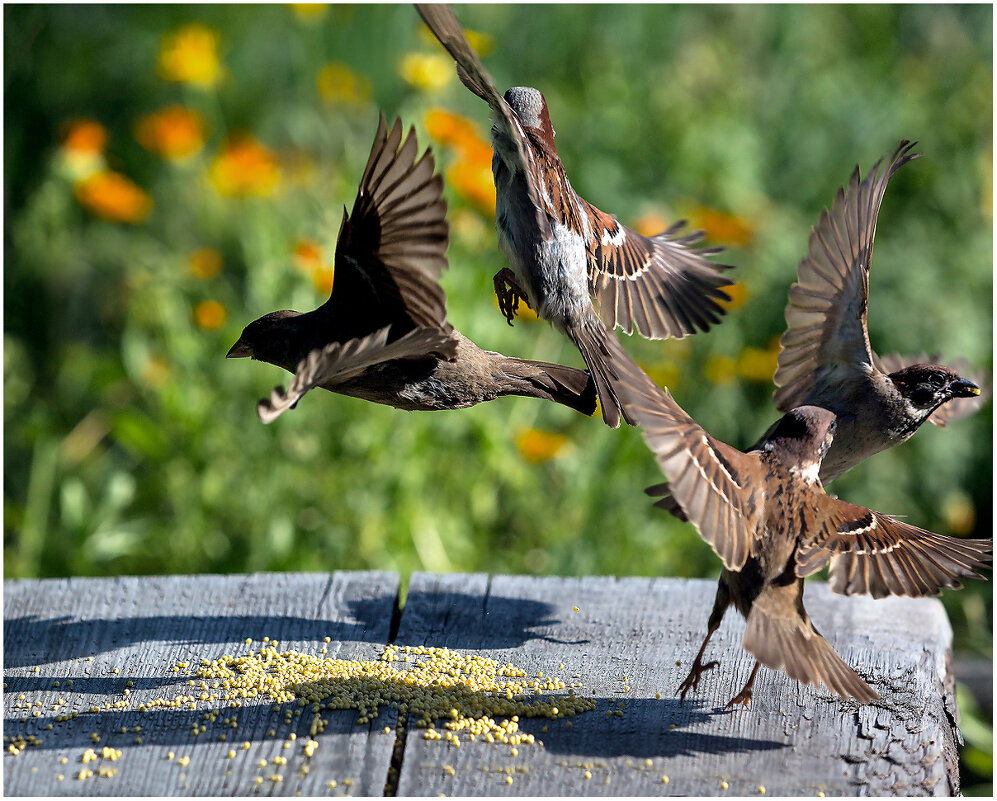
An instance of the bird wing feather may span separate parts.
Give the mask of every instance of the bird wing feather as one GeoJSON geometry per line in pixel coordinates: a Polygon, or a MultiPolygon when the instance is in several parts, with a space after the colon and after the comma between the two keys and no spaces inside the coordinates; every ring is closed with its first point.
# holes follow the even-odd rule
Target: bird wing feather
{"type": "Polygon", "coordinates": [[[394,338],[415,327],[446,327],[446,297],[438,280],[448,265],[446,254],[450,234],[446,219],[446,203],[442,198],[442,179],[434,174],[436,164],[429,149],[417,160],[418,144],[413,130],[403,142],[401,121],[396,120],[389,133],[383,114],[351,214],[345,212],[337,243],[333,291],[328,302],[330,316],[346,337],[361,336],[373,330],[390,326],[394,338]]]}
{"type": "Polygon", "coordinates": [[[823,209],[817,228],[811,229],[807,255],[798,263],[798,281],[791,286],[785,314],[788,328],[781,337],[773,398],[780,411],[785,412],[803,404],[823,387],[829,387],[849,376],[869,371],[875,358],[869,342],[867,326],[868,284],[872,250],[878,214],[889,178],[904,164],[919,156],[910,152],[916,143],[904,140],[899,143],[887,167],[880,171],[881,159],[862,181],[856,166],[846,188],[839,188],[830,211],[823,209]]]}
{"type": "Polygon", "coordinates": [[[962,539],[936,534],[863,507],[847,503],[822,494],[819,509],[824,521],[808,539],[801,542],[797,551],[797,576],[810,575],[830,560],[830,585],[832,590],[843,595],[869,594],[877,598],[893,595],[917,597],[939,594],[942,588],[960,588],[959,578],[983,578],[978,571],[992,563],[993,539],[962,539]]]}

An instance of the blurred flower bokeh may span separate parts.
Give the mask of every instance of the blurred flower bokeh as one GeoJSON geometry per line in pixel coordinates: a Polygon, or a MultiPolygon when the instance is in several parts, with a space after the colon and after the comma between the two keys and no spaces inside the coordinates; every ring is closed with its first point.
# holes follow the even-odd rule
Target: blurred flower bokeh
{"type": "MultiPolygon", "coordinates": [[[[495,238],[489,109],[457,80],[452,62],[409,6],[34,5],[5,7],[4,564],[7,577],[278,570],[423,569],[562,574],[717,575],[717,558],[689,527],[653,509],[641,490],[662,478],[636,429],[615,430],[553,404],[509,397],[455,413],[411,414],[327,393],[313,393],[271,427],[258,424],[254,404],[290,376],[263,362],[222,358],[247,323],[270,310],[315,308],[334,286],[335,240],[344,206],[351,208],[381,110],[417,128],[421,148],[432,146],[449,205],[451,267],[442,278],[451,322],[483,347],[517,356],[582,365],[572,345],[523,306],[513,327],[496,310],[491,277],[505,265],[495,238]],[[428,519],[440,541],[429,551],[422,541],[428,519]]],[[[457,11],[498,86],[537,85],[547,98],[559,153],[578,193],[647,236],[686,219],[733,269],[725,322],[706,334],[658,343],[620,335],[628,351],[713,435],[744,448],[777,417],[770,398],[787,293],[811,228],[858,163],[864,174],[902,138],[918,139],[922,157],[892,177],[880,218],[871,274],[870,337],[879,353],[937,351],[992,371],[992,7],[983,5],[572,6],[462,6],[457,11]]],[[[945,533],[991,536],[993,520],[990,406],[942,431],[929,426],[905,445],[875,457],[831,485],[837,495],[945,533]]],[[[990,587],[975,583],[943,597],[956,633],[956,652],[991,653],[990,587]]],[[[973,765],[982,787],[986,749],[977,738],[973,765]]]]}

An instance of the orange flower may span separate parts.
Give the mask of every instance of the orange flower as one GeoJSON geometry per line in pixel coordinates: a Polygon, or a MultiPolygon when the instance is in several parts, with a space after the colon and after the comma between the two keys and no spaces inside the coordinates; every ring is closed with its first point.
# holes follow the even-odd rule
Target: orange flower
{"type": "Polygon", "coordinates": [[[700,206],[694,208],[690,215],[691,227],[704,230],[708,239],[735,245],[745,245],[751,242],[754,232],[748,222],[742,218],[723,212],[700,206]]]}
{"type": "Polygon", "coordinates": [[[369,100],[371,93],[371,86],[368,78],[353,71],[345,64],[341,62],[330,62],[321,69],[317,77],[316,83],[319,94],[325,101],[336,104],[351,104],[357,106],[362,106],[369,100]]]}
{"type": "Polygon", "coordinates": [[[469,151],[473,153],[479,150],[488,150],[490,159],[491,146],[481,135],[476,125],[462,116],[440,108],[432,108],[424,115],[424,124],[431,138],[444,145],[454,148],[459,151],[469,151]]]}
{"type": "Polygon", "coordinates": [[[644,236],[651,237],[660,234],[668,228],[668,223],[663,213],[657,209],[650,209],[632,222],[631,227],[638,233],[644,236]]]}
{"type": "Polygon", "coordinates": [[[105,219],[118,222],[137,223],[143,221],[149,214],[153,205],[151,197],[124,175],[110,171],[101,171],[77,183],[74,191],[79,202],[91,212],[105,219]]]}
{"type": "Polygon", "coordinates": [[[212,300],[207,300],[199,303],[195,306],[193,314],[195,324],[202,329],[211,330],[215,330],[221,327],[225,322],[227,318],[227,313],[224,307],[219,302],[212,300]]]}
{"type": "Polygon", "coordinates": [[[400,62],[399,71],[404,80],[417,89],[425,91],[437,90],[447,85],[456,74],[452,58],[441,53],[433,53],[429,54],[413,52],[405,55],[400,62]]]}
{"type": "Polygon", "coordinates": [[[74,153],[99,154],[103,152],[106,146],[108,136],[105,128],[98,122],[88,119],[79,119],[71,122],[63,140],[63,148],[74,153]]]}
{"type": "Polygon", "coordinates": [[[258,142],[250,137],[244,136],[230,139],[223,147],[210,168],[209,177],[218,192],[225,196],[266,196],[272,193],[279,177],[279,172],[276,160],[272,153],[258,142]]]}
{"type": "Polygon", "coordinates": [[[529,428],[520,432],[515,439],[516,446],[525,460],[532,463],[539,463],[557,457],[569,442],[568,438],[563,435],[534,428],[529,428]]]}
{"type": "Polygon", "coordinates": [[[293,253],[293,259],[296,266],[300,269],[306,272],[311,272],[322,267],[322,254],[321,249],[318,244],[310,240],[301,240],[295,246],[293,253]]]}
{"type": "Polygon", "coordinates": [[[449,168],[446,174],[449,183],[457,193],[470,202],[482,213],[488,216],[494,217],[496,206],[496,193],[490,163],[485,164],[462,160],[449,168]]]}
{"type": "Polygon", "coordinates": [[[195,23],[184,27],[164,37],[161,46],[159,58],[159,73],[164,79],[207,87],[213,86],[219,78],[221,71],[217,50],[219,37],[216,32],[200,24],[195,23]]]}
{"type": "Polygon", "coordinates": [[[140,144],[148,150],[169,159],[178,160],[186,159],[201,149],[204,143],[203,122],[199,115],[181,106],[172,106],[141,117],[136,125],[135,135],[140,144]]]}
{"type": "Polygon", "coordinates": [[[189,260],[191,273],[196,277],[204,280],[212,278],[216,276],[221,272],[223,264],[221,255],[217,250],[210,248],[202,248],[192,253],[189,260]]]}

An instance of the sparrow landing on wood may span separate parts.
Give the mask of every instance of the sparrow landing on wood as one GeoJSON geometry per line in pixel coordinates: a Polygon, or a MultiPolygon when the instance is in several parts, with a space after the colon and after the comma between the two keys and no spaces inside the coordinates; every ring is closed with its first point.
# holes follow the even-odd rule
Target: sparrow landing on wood
{"type": "Polygon", "coordinates": [[[400,119],[388,133],[383,114],[352,212],[345,212],[336,247],[334,288],[327,302],[311,312],[275,311],[249,324],[227,356],[259,359],[296,373],[287,392],[279,387],[258,404],[258,415],[266,424],[297,403],[314,386],[406,410],[435,410],[464,408],[505,394],[550,399],[588,415],[595,410],[595,386],[584,371],[559,365],[513,358],[479,348],[447,323],[445,295],[437,280],[447,266],[446,253],[449,236],[441,178],[434,175],[434,160],[429,149],[416,161],[417,142],[413,131],[403,142],[400,119]]]}
{"type": "Polygon", "coordinates": [[[718,664],[702,662],[706,647],[731,602],[748,621],[742,647],[757,659],[746,686],[727,703],[749,705],[759,664],[785,671],[790,677],[815,686],[822,682],[831,692],[866,703],[878,695],[835,653],[811,622],[803,605],[803,580],[830,562],[830,588],[840,594],[903,595],[915,597],[938,594],[942,588],[960,588],[959,578],[983,578],[977,571],[992,563],[993,540],[964,540],[935,534],[890,517],[828,496],[818,478],[821,463],[833,442],[837,423],[832,411],[810,406],[793,409],[775,424],[755,451],[744,453],[708,435],[668,394],[648,379],[640,383],[640,393],[627,399],[647,443],[668,480],[673,499],[724,563],[705,641],[679,690],[681,699],[698,685],[702,673],[718,664]]]}
{"type": "Polygon", "coordinates": [[[448,5],[416,5],[420,15],[457,63],[457,75],[470,90],[488,103],[492,111],[493,172],[497,194],[496,223],[499,241],[512,269],[504,269],[494,278],[501,311],[512,321],[519,299],[524,299],[539,316],[555,325],[577,345],[595,381],[606,424],[618,428],[621,414],[629,424],[633,422],[620,400],[618,360],[626,354],[611,330],[616,326],[652,339],[687,336],[719,322],[725,310],[720,302],[730,298],[719,288],[733,283],[721,274],[730,267],[703,258],[720,250],[689,247],[702,239],[702,232],[678,234],[683,222],[652,238],[635,233],[577,195],[570,184],[556,150],[546,103],[539,90],[517,86],[500,95],[448,5]]]}

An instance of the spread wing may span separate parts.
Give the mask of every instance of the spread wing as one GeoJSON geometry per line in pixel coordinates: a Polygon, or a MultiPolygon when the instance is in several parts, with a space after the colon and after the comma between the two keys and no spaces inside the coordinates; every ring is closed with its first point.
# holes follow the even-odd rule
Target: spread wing
{"type": "MultiPolygon", "coordinates": [[[[927,420],[939,428],[945,428],[948,423],[977,412],[989,398],[992,390],[989,374],[984,370],[972,370],[964,360],[958,360],[949,366],[954,370],[982,388],[979,396],[951,399],[938,408],[927,420]]],[[[915,357],[909,357],[892,354],[879,357],[874,352],[873,356],[876,367],[886,374],[891,374],[914,364],[925,363],[945,363],[941,357],[928,357],[925,353],[915,357]]]]}
{"type": "Polygon", "coordinates": [[[818,387],[831,385],[874,363],[866,325],[869,271],[877,218],[888,181],[898,168],[919,155],[910,152],[916,143],[904,140],[899,143],[887,167],[881,171],[879,161],[861,182],[857,166],[846,188],[839,188],[830,211],[823,210],[817,227],[811,230],[807,254],[798,265],[798,280],[790,289],[786,311],[787,329],[781,338],[773,399],[780,411],[786,412],[805,403],[818,387]]]}
{"type": "Polygon", "coordinates": [[[501,136],[510,146],[503,156],[507,158],[513,156],[517,163],[517,171],[524,175],[530,200],[536,212],[536,224],[545,238],[551,236],[551,228],[543,209],[534,177],[537,167],[526,144],[526,132],[504,97],[498,92],[490,75],[484,67],[477,54],[468,42],[461,26],[449,5],[443,4],[417,4],[416,8],[425,23],[455,61],[457,74],[462,83],[476,95],[487,102],[492,111],[493,135],[501,136]]]}
{"type": "Polygon", "coordinates": [[[655,237],[645,237],[620,224],[614,217],[585,202],[593,230],[588,242],[588,274],[590,293],[600,315],[610,328],[620,327],[629,335],[635,330],[649,339],[678,338],[701,331],[719,322],[726,309],[720,303],[731,298],[719,288],[733,283],[720,272],[732,267],[708,261],[705,256],[721,252],[720,248],[691,248],[704,237],[701,230],[681,235],[682,221],[655,237]]]}
{"type": "Polygon", "coordinates": [[[446,257],[449,235],[441,177],[434,176],[435,162],[429,149],[416,161],[418,144],[413,130],[403,142],[401,121],[397,119],[389,133],[383,114],[352,211],[344,216],[337,243],[333,291],[327,305],[344,338],[360,337],[390,325],[392,338],[419,326],[431,328],[446,326],[446,297],[437,280],[448,265],[446,257]]]}
{"type": "Polygon", "coordinates": [[[671,495],[703,537],[713,548],[728,569],[737,570],[743,566],[756,540],[763,507],[761,466],[757,454],[745,454],[708,435],[674,400],[668,391],[659,388],[645,376],[641,381],[628,381],[625,389],[628,411],[642,428],[644,438],[666,477],[671,495]]]}
{"type": "Polygon", "coordinates": [[[370,366],[396,359],[424,357],[433,352],[446,356],[453,354],[457,343],[450,328],[415,328],[400,338],[388,343],[389,328],[385,327],[365,337],[331,344],[311,351],[298,365],[294,378],[286,392],[280,387],[275,388],[268,399],[260,400],[257,407],[258,415],[263,423],[271,423],[285,411],[294,407],[303,395],[316,386],[329,386],[349,380],[370,366]]]}
{"type": "Polygon", "coordinates": [[[812,574],[830,559],[830,585],[832,590],[843,595],[868,594],[878,598],[893,594],[917,597],[939,594],[942,588],[961,588],[960,578],[984,578],[977,572],[992,563],[993,540],[960,539],[936,534],[873,511],[823,495],[821,499],[821,511],[826,515],[823,526],[809,540],[800,543],[797,553],[797,576],[812,574]]]}

